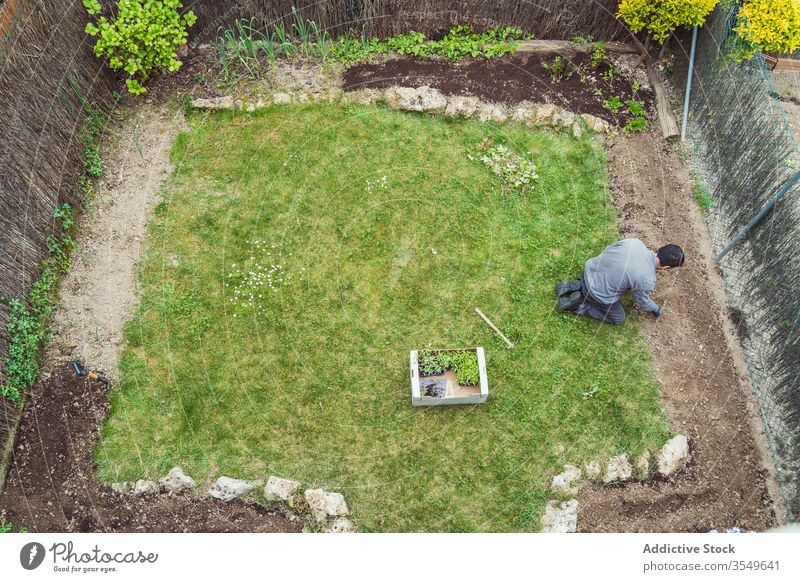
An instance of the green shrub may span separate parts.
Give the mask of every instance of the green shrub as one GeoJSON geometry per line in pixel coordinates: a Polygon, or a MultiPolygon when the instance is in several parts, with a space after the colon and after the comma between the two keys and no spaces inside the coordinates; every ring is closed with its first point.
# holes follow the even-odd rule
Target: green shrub
{"type": "Polygon", "coordinates": [[[112,21],[99,14],[102,9],[99,0],[83,0],[84,8],[97,21],[87,23],[85,30],[90,36],[99,36],[94,47],[95,56],[108,58],[109,67],[115,71],[123,69],[127,74],[126,86],[131,93],[140,94],[146,91],[142,83],[163,70],[177,71],[183,63],[177,59],[176,49],[187,41],[189,28],[197,21],[192,10],[181,16],[179,10],[183,6],[180,0],[118,0],[116,17],[112,21]]]}
{"type": "Polygon", "coordinates": [[[748,48],[743,51],[742,57],[750,58],[757,50],[781,53],[790,53],[800,48],[800,7],[796,0],[746,0],[739,11],[738,22],[734,29],[740,38],[745,41],[748,48]]]}
{"type": "Polygon", "coordinates": [[[701,26],[719,1],[717,0],[620,0],[617,16],[627,24],[632,32],[639,32],[645,29],[656,42],[663,43],[671,33],[681,26],[701,26]]]}

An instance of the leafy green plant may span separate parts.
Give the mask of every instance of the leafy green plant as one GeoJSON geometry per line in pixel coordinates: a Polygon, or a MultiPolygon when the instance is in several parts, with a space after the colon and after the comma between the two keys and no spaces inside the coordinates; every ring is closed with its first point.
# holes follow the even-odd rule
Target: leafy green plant
{"type": "Polygon", "coordinates": [[[542,67],[550,73],[553,85],[559,83],[563,80],[569,79],[572,75],[572,71],[569,63],[560,56],[557,56],[549,63],[543,60],[541,62],[542,67]]]}
{"type": "Polygon", "coordinates": [[[646,117],[646,115],[643,102],[635,100],[627,100],[626,105],[627,109],[631,116],[636,117],[646,117]]]}
{"type": "Polygon", "coordinates": [[[447,352],[421,350],[418,353],[418,367],[421,375],[426,376],[440,375],[450,366],[450,359],[447,352]]]}
{"type": "MultiPolygon", "coordinates": [[[[0,521],[0,533],[11,533],[13,530],[13,524],[10,522],[6,522],[0,521]]],[[[25,526],[20,526],[16,529],[18,533],[28,533],[28,528],[25,526]]]]}
{"type": "Polygon", "coordinates": [[[487,141],[476,154],[468,154],[469,159],[478,159],[503,181],[505,187],[520,194],[524,193],[535,185],[539,178],[536,166],[531,162],[519,156],[502,144],[492,145],[487,141]]]}
{"type": "Polygon", "coordinates": [[[418,354],[418,367],[421,375],[426,376],[440,375],[447,369],[453,370],[456,374],[458,383],[465,386],[479,385],[480,381],[480,376],[477,355],[474,351],[437,351],[421,350],[418,354]]]}
{"type": "Polygon", "coordinates": [[[607,84],[611,85],[616,75],[616,71],[613,66],[609,66],[609,68],[601,74],[601,76],[607,84]]]}
{"type": "Polygon", "coordinates": [[[86,172],[89,176],[97,178],[101,176],[103,172],[103,166],[102,159],[99,148],[99,145],[89,138],[84,138],[84,146],[83,165],[86,172]]]}
{"type": "Polygon", "coordinates": [[[619,96],[612,96],[611,98],[603,101],[603,107],[613,113],[618,113],[623,106],[623,102],[619,96]]]}
{"type": "Polygon", "coordinates": [[[118,0],[116,14],[112,21],[101,14],[102,8],[99,0],[82,0],[88,14],[96,20],[86,24],[85,33],[98,37],[94,47],[95,56],[108,58],[109,67],[114,71],[123,70],[127,73],[126,85],[130,93],[139,94],[147,91],[141,84],[162,70],[177,71],[183,64],[177,57],[176,50],[187,41],[189,28],[196,22],[196,16],[191,10],[182,15],[178,12],[183,5],[179,0],[118,0]]]}
{"type": "Polygon", "coordinates": [[[648,124],[643,102],[635,100],[626,100],[626,106],[627,110],[631,117],[626,123],[623,130],[629,133],[643,131],[647,129],[648,124]]]}
{"type": "Polygon", "coordinates": [[[464,386],[472,386],[480,384],[480,377],[478,361],[476,353],[471,351],[465,351],[463,352],[453,352],[450,363],[451,367],[456,373],[458,383],[464,386]]]}
{"type": "Polygon", "coordinates": [[[693,196],[704,216],[708,216],[709,212],[713,205],[714,199],[708,190],[701,183],[695,183],[693,190],[693,196]]]}
{"type": "Polygon", "coordinates": [[[373,38],[368,40],[363,35],[359,38],[352,33],[338,39],[331,48],[331,57],[347,65],[365,60],[375,55],[392,52],[403,55],[410,55],[422,58],[438,56],[454,61],[467,56],[488,58],[500,56],[514,51],[519,41],[529,37],[521,29],[507,27],[490,29],[481,34],[473,32],[469,25],[459,25],[450,29],[441,40],[428,40],[421,32],[414,32],[389,38],[383,41],[373,38]]]}
{"type": "Polygon", "coordinates": [[[646,130],[648,125],[647,118],[637,117],[628,120],[623,128],[624,131],[630,133],[641,132],[646,130]]]}
{"type": "Polygon", "coordinates": [[[61,227],[66,231],[71,230],[74,224],[72,206],[68,203],[65,202],[60,204],[54,209],[53,214],[54,218],[61,220],[61,227]]]}
{"type": "Polygon", "coordinates": [[[591,53],[590,60],[590,65],[592,70],[596,70],[602,63],[607,61],[607,48],[605,44],[601,42],[597,43],[591,53]]]}
{"type": "Polygon", "coordinates": [[[587,44],[593,42],[593,36],[589,35],[585,36],[581,35],[577,35],[573,37],[572,37],[571,41],[574,43],[581,44],[587,44]]]}

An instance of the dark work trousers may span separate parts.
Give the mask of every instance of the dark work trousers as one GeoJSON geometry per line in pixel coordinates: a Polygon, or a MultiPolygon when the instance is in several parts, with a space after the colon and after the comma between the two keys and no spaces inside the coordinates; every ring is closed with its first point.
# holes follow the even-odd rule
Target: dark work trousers
{"type": "Polygon", "coordinates": [[[582,293],[584,297],[584,301],[578,308],[576,312],[579,315],[586,316],[613,324],[620,324],[624,322],[626,315],[624,309],[619,301],[609,305],[601,303],[593,299],[586,288],[585,280],[582,277],[582,293]]]}

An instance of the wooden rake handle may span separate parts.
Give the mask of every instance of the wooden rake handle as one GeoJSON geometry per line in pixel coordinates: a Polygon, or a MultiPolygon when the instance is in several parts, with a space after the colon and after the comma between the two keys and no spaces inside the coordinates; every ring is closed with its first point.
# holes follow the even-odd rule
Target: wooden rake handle
{"type": "Polygon", "coordinates": [[[481,310],[476,307],[475,311],[490,327],[493,330],[504,340],[507,345],[509,349],[513,349],[514,345],[493,323],[481,310]]]}

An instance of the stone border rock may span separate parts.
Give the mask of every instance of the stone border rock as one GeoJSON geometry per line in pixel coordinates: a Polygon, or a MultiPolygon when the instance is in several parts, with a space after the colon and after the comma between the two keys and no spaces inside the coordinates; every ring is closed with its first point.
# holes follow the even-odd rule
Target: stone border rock
{"type": "Polygon", "coordinates": [[[550,127],[569,130],[576,138],[581,136],[586,128],[597,135],[610,132],[611,128],[608,122],[589,114],[576,114],[553,104],[538,104],[524,101],[512,107],[484,101],[469,95],[445,95],[436,89],[426,86],[415,87],[393,86],[385,89],[363,89],[351,92],[325,93],[285,93],[259,94],[253,97],[239,97],[229,96],[193,99],[190,106],[199,110],[237,110],[249,112],[273,105],[285,105],[315,101],[323,101],[365,105],[381,103],[393,109],[475,119],[484,122],[504,123],[508,121],[523,123],[528,127],[550,127]]]}
{"type": "MultiPolygon", "coordinates": [[[[258,480],[250,481],[221,476],[210,485],[205,494],[219,501],[226,503],[237,499],[250,503],[257,503],[267,507],[272,507],[279,503],[288,513],[307,517],[306,524],[311,526],[309,530],[330,533],[354,533],[358,531],[357,527],[348,517],[349,509],[342,494],[321,489],[307,489],[300,495],[301,482],[270,475],[266,481],[258,480]],[[259,493],[263,485],[263,496],[259,493]]],[[[153,496],[160,494],[171,495],[195,491],[197,487],[196,482],[179,467],[175,467],[166,475],[157,481],[141,479],[135,482],[122,482],[112,483],[110,487],[113,492],[124,495],[153,496]]]]}
{"type": "Polygon", "coordinates": [[[574,499],[584,481],[596,482],[608,485],[622,484],[633,479],[644,481],[654,477],[669,478],[681,470],[689,460],[690,454],[688,439],[683,435],[677,435],[664,444],[654,459],[649,451],[645,451],[632,464],[628,453],[611,457],[605,462],[605,472],[601,462],[597,460],[588,461],[580,468],[574,465],[566,464],[562,472],[553,477],[549,491],[558,497],[549,502],[541,519],[542,532],[577,532],[577,521],[578,501],[574,499]]]}

